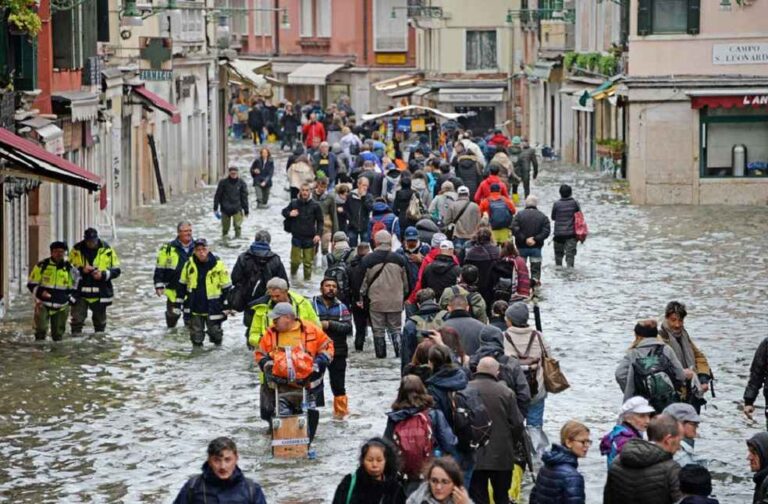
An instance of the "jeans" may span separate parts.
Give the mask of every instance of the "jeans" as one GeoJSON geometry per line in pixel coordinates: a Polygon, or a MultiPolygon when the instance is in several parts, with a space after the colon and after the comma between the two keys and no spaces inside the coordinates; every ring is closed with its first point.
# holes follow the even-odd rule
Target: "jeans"
{"type": "Polygon", "coordinates": [[[543,427],[545,400],[542,400],[536,403],[530,403],[526,417],[526,426],[543,427]]]}
{"type": "Polygon", "coordinates": [[[83,298],[79,298],[71,309],[71,331],[73,336],[81,335],[89,309],[92,314],[92,320],[95,332],[101,332],[105,331],[107,322],[107,315],[106,313],[107,305],[97,301],[92,303],[83,298]]]}
{"type": "Polygon", "coordinates": [[[304,275],[304,280],[308,281],[311,280],[312,270],[315,253],[315,247],[304,248],[294,245],[291,246],[290,261],[291,276],[295,276],[297,273],[299,268],[303,263],[304,275]]]}
{"type": "Polygon", "coordinates": [[[369,236],[367,230],[362,232],[357,231],[353,230],[348,230],[347,233],[349,240],[350,247],[356,247],[360,243],[365,242],[369,242],[369,236]]]}
{"type": "Polygon", "coordinates": [[[531,278],[538,282],[541,276],[542,256],[542,250],[538,247],[522,247],[518,249],[520,256],[530,261],[530,268],[531,278]]]}
{"type": "Polygon", "coordinates": [[[234,225],[235,237],[238,238],[241,236],[241,230],[243,219],[243,212],[239,212],[231,216],[222,213],[222,235],[227,238],[231,225],[234,225]]]}
{"type": "Polygon", "coordinates": [[[236,139],[242,139],[244,135],[245,131],[245,124],[243,123],[233,123],[232,126],[233,130],[233,134],[236,139]]]}
{"type": "Polygon", "coordinates": [[[34,332],[36,340],[44,340],[50,326],[51,338],[54,341],[61,341],[66,329],[66,324],[70,310],[69,306],[57,309],[49,308],[41,304],[35,304],[34,315],[34,332]]]}

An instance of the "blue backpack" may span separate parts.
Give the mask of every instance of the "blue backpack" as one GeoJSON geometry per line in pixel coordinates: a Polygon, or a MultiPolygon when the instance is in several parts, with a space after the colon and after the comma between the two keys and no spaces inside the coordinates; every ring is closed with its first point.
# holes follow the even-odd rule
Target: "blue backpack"
{"type": "Polygon", "coordinates": [[[499,198],[494,200],[489,200],[489,224],[493,230],[509,228],[512,222],[513,215],[506,203],[502,198],[499,198]]]}

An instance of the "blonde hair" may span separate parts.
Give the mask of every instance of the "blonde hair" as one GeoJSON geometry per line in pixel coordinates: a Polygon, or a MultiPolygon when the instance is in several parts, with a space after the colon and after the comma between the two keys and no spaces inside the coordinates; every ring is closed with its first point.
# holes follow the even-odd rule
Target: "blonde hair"
{"type": "Polygon", "coordinates": [[[584,433],[589,433],[590,431],[588,427],[581,423],[574,420],[570,420],[565,423],[561,429],[560,433],[560,437],[561,445],[566,446],[566,442],[574,440],[579,434],[584,433]]]}

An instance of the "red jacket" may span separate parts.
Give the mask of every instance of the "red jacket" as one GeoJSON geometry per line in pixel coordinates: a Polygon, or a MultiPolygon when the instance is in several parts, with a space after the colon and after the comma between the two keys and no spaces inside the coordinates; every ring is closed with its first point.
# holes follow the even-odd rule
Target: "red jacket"
{"type": "Polygon", "coordinates": [[[497,175],[490,175],[479,185],[474,197],[476,203],[480,204],[482,200],[489,197],[491,193],[490,189],[492,184],[498,184],[500,187],[500,192],[502,196],[509,197],[507,186],[497,175]]]}
{"type": "MultiPolygon", "coordinates": [[[[416,285],[407,299],[407,302],[414,305],[416,304],[416,295],[422,287],[422,281],[423,273],[427,266],[433,262],[436,256],[440,254],[440,250],[439,247],[433,247],[427,255],[423,259],[418,274],[416,285]]],[[[453,258],[454,264],[459,265],[458,259],[454,254],[453,258]]],[[[439,300],[442,293],[435,293],[437,300],[439,300]]]]}
{"type": "Polygon", "coordinates": [[[321,142],[326,140],[326,134],[325,129],[322,123],[318,121],[312,123],[309,122],[304,125],[302,129],[302,133],[304,138],[305,144],[308,147],[312,147],[313,140],[316,136],[321,142]]]}
{"type": "Polygon", "coordinates": [[[507,149],[511,144],[510,140],[504,135],[500,133],[494,135],[488,140],[487,144],[496,146],[500,145],[507,149]]]}

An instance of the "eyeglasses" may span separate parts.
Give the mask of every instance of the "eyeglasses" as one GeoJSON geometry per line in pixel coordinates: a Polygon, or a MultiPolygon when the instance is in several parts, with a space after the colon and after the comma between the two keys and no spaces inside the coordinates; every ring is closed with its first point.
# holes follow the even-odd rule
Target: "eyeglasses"
{"type": "Polygon", "coordinates": [[[581,444],[584,446],[588,446],[592,445],[593,441],[590,439],[585,439],[581,440],[577,439],[574,439],[573,441],[581,444]]]}
{"type": "Polygon", "coordinates": [[[430,478],[429,480],[430,484],[437,486],[439,485],[444,486],[445,486],[449,485],[453,483],[451,480],[446,479],[430,478]]]}

